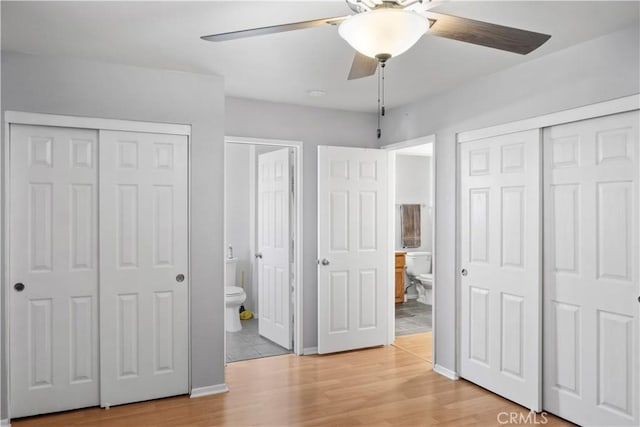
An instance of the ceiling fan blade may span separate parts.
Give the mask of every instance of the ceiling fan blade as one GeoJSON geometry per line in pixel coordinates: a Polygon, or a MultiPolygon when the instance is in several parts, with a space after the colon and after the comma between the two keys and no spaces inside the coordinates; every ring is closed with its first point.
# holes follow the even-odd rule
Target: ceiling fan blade
{"type": "Polygon", "coordinates": [[[378,64],[378,60],[374,58],[369,57],[360,53],[361,52],[356,51],[352,65],[348,76],[348,80],[357,79],[370,76],[375,74],[378,64]]]}
{"type": "Polygon", "coordinates": [[[202,36],[201,39],[208,41],[220,42],[225,41],[249,37],[271,34],[315,27],[326,25],[338,25],[349,16],[344,16],[342,17],[336,17],[313,20],[277,25],[229,32],[202,36]]]}
{"type": "Polygon", "coordinates": [[[546,42],[552,36],[545,34],[528,31],[450,15],[430,12],[426,15],[432,24],[428,33],[437,36],[502,50],[525,55],[531,52],[546,42]]]}

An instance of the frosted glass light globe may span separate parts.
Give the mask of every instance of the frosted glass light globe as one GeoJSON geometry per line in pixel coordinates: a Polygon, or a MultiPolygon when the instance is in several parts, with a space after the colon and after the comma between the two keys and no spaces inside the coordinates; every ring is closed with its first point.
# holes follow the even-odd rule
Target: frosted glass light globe
{"type": "Polygon", "coordinates": [[[393,57],[400,55],[413,46],[428,29],[428,20],[415,12],[399,9],[379,9],[354,15],[348,18],[339,25],[339,35],[359,52],[373,58],[381,54],[387,54],[393,57]]]}

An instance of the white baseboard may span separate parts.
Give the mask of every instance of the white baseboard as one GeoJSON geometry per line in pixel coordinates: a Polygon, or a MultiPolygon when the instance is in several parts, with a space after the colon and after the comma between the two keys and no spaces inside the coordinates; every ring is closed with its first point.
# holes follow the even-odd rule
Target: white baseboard
{"type": "Polygon", "coordinates": [[[318,348],[316,347],[308,347],[303,349],[303,355],[313,355],[318,354],[318,348]]]}
{"type": "Polygon", "coordinates": [[[442,367],[441,365],[435,364],[433,368],[433,371],[448,378],[452,380],[457,380],[461,377],[455,372],[446,368],[442,367]]]}
{"type": "Polygon", "coordinates": [[[190,398],[197,398],[212,395],[228,392],[229,390],[225,383],[205,387],[195,388],[191,389],[190,398]]]}
{"type": "Polygon", "coordinates": [[[8,419],[3,419],[1,420],[0,421],[0,427],[10,427],[11,425],[10,420],[8,419]]]}

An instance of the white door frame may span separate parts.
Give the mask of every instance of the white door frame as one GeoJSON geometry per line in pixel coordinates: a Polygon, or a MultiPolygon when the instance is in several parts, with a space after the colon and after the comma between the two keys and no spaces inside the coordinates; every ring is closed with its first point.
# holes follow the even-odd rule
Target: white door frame
{"type": "MultiPolygon", "coordinates": [[[[303,292],[304,288],[303,265],[303,207],[303,142],[299,141],[262,138],[255,138],[232,136],[225,136],[225,159],[227,144],[234,144],[257,145],[286,147],[293,148],[295,152],[294,166],[295,170],[294,187],[295,206],[294,210],[295,222],[294,263],[294,280],[293,284],[294,304],[293,312],[294,316],[293,333],[294,341],[293,350],[296,355],[303,355],[303,292]]],[[[225,208],[224,219],[224,241],[227,242],[226,229],[227,217],[225,208]]],[[[255,239],[251,239],[250,246],[251,253],[255,253],[255,239]]],[[[224,205],[227,206],[227,193],[225,184],[224,205]]],[[[225,356],[226,354],[226,337],[225,339],[225,356]]]]}
{"type": "MultiPolygon", "coordinates": [[[[389,283],[394,286],[389,286],[389,302],[395,302],[395,245],[396,239],[395,228],[395,205],[396,155],[395,151],[404,148],[422,145],[430,143],[433,144],[433,150],[431,174],[431,199],[433,204],[432,215],[432,231],[431,235],[432,245],[432,272],[434,279],[434,285],[432,289],[432,350],[434,356],[435,354],[436,342],[436,331],[435,327],[436,317],[436,286],[435,273],[436,265],[435,261],[436,257],[436,246],[435,231],[437,228],[437,216],[435,206],[437,188],[436,181],[436,157],[437,147],[435,134],[425,136],[382,146],[381,149],[388,151],[389,164],[388,175],[389,215],[388,213],[389,241],[389,265],[393,267],[389,269],[388,276],[389,283]]],[[[395,303],[389,304],[388,321],[388,344],[392,344],[395,339],[395,303]]],[[[432,356],[432,366],[436,366],[435,357],[432,356]]]]}
{"type": "MultiPolygon", "coordinates": [[[[0,367],[6,351],[7,379],[7,419],[11,418],[10,410],[11,406],[10,372],[11,361],[9,355],[10,308],[5,302],[9,300],[10,278],[10,252],[9,248],[10,236],[9,212],[10,188],[10,125],[31,125],[102,130],[115,130],[150,133],[157,133],[187,136],[188,152],[187,213],[188,229],[188,266],[187,277],[191,277],[191,258],[190,254],[191,218],[191,126],[182,124],[171,124],[63,115],[10,111],[6,111],[4,115],[4,129],[3,148],[0,153],[0,163],[4,172],[2,176],[3,184],[0,189],[3,197],[0,203],[0,220],[2,243],[0,247],[0,331],[3,326],[7,332],[4,341],[0,343],[0,367]]],[[[188,378],[189,389],[191,389],[191,327],[190,298],[189,296],[188,315],[189,319],[188,378]]]]}
{"type": "MultiPolygon", "coordinates": [[[[640,110],[640,93],[615,99],[551,113],[521,120],[484,128],[456,133],[457,144],[456,152],[456,264],[455,285],[456,323],[455,327],[456,341],[456,370],[455,375],[459,376],[462,355],[460,351],[461,345],[461,282],[459,274],[462,265],[461,248],[461,209],[460,199],[462,195],[460,181],[458,174],[461,159],[460,152],[460,144],[471,141],[534,129],[541,129],[552,126],[567,123],[636,110],[640,110]]],[[[637,332],[640,340],[640,331],[637,332]]]]}

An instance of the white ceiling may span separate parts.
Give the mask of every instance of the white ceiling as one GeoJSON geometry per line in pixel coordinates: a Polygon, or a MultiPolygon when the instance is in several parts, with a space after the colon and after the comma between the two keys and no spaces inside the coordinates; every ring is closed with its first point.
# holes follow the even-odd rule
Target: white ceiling
{"type": "MultiPolygon", "coordinates": [[[[360,111],[376,111],[377,81],[373,77],[352,81],[346,80],[354,52],[339,36],[336,28],[330,26],[226,42],[219,44],[199,40],[200,35],[289,22],[350,14],[350,10],[342,0],[273,2],[269,1],[250,2],[237,0],[206,2],[12,2],[2,1],[2,46],[4,50],[72,57],[157,68],[223,75],[227,95],[281,102],[360,111]],[[328,93],[323,97],[310,97],[306,91],[320,88],[328,93]]],[[[436,11],[549,34],[553,37],[528,57],[426,35],[408,52],[390,61],[386,73],[386,107],[401,105],[462,84],[468,81],[631,25],[637,25],[640,20],[640,3],[636,1],[617,2],[605,1],[568,2],[517,1],[475,2],[435,1],[429,5],[436,11]]]]}

